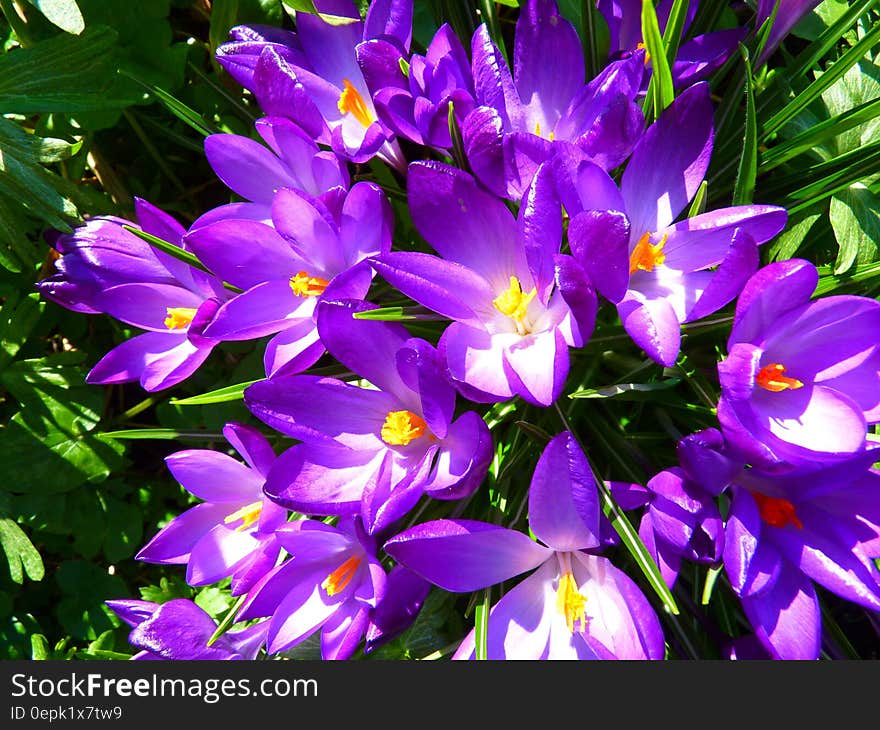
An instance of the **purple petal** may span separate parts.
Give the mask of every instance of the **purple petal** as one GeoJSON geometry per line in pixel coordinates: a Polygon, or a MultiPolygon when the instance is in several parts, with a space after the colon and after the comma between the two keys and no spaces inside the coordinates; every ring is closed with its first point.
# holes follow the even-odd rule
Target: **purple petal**
{"type": "Polygon", "coordinates": [[[421,414],[433,435],[440,439],[445,439],[455,411],[455,389],[447,377],[445,364],[434,347],[424,340],[411,338],[397,352],[395,356],[396,369],[403,383],[411,390],[418,394],[421,406],[421,414]]]}
{"type": "Polygon", "coordinates": [[[376,259],[370,259],[371,266],[395,288],[424,306],[446,317],[480,327],[483,321],[494,316],[492,305],[494,294],[485,279],[466,266],[453,261],[447,261],[432,255],[418,252],[392,252],[376,259]]]}
{"type": "Polygon", "coordinates": [[[251,468],[264,477],[276,456],[270,442],[255,427],[235,422],[227,422],[223,428],[223,434],[226,439],[244,459],[251,468]]]}
{"type": "Polygon", "coordinates": [[[734,324],[728,342],[728,349],[736,342],[758,342],[762,335],[774,321],[786,312],[793,309],[809,300],[818,282],[818,273],[813,263],[800,259],[791,259],[773,263],[762,268],[752,276],[745,286],[737,301],[734,324]]]}
{"type": "Polygon", "coordinates": [[[503,359],[506,374],[510,377],[512,373],[519,386],[516,390],[517,394],[536,405],[547,406],[552,405],[562,392],[569,371],[569,360],[568,347],[561,329],[556,328],[542,332],[526,335],[504,346],[503,359]]]}
{"type": "Polygon", "coordinates": [[[354,653],[363,637],[368,624],[369,608],[359,602],[351,601],[338,611],[324,624],[321,634],[321,649],[322,659],[326,661],[349,659],[354,653]]]}
{"type": "Polygon", "coordinates": [[[648,129],[634,150],[622,178],[621,187],[634,234],[639,237],[645,232],[655,232],[669,225],[693,198],[706,173],[713,144],[713,110],[708,83],[701,82],[683,91],[648,129]]]}
{"type": "Polygon", "coordinates": [[[815,590],[809,580],[794,569],[790,568],[783,571],[771,589],[760,594],[743,597],[742,602],[743,608],[758,637],[775,659],[786,660],[815,660],[819,658],[821,635],[821,614],[815,590]]]}
{"type": "Polygon", "coordinates": [[[172,475],[193,495],[207,502],[236,502],[253,501],[261,497],[262,479],[260,475],[232,457],[216,451],[203,449],[192,449],[176,452],[166,457],[165,462],[172,475]]]}
{"type": "Polygon", "coordinates": [[[492,458],[493,444],[490,432],[484,420],[475,412],[467,411],[452,423],[446,436],[442,442],[434,463],[433,471],[424,487],[425,493],[436,499],[461,499],[473,493],[485,477],[492,458]]]}
{"type": "Polygon", "coordinates": [[[573,256],[578,261],[601,294],[614,303],[620,302],[626,293],[629,277],[629,248],[630,229],[629,222],[624,214],[618,211],[606,211],[590,210],[575,214],[569,223],[568,236],[573,256]]]}
{"type": "Polygon", "coordinates": [[[529,527],[540,541],[558,551],[572,551],[598,546],[599,511],[598,492],[585,456],[570,432],[564,431],[553,438],[544,449],[535,467],[529,490],[529,527]]]}
{"type": "Polygon", "coordinates": [[[646,299],[637,292],[630,290],[618,306],[618,311],[625,329],[635,343],[641,347],[650,358],[667,367],[673,367],[680,351],[680,323],[673,307],[666,299],[646,299]]]}
{"type": "Polygon", "coordinates": [[[192,507],[176,517],[158,532],[136,555],[136,559],[152,563],[177,564],[186,562],[193,547],[201,538],[217,525],[221,525],[228,514],[233,511],[228,505],[204,503],[192,507]]]}
{"type": "Polygon", "coordinates": [[[252,384],[245,391],[245,403],[253,414],[278,431],[300,440],[327,444],[333,441],[353,449],[372,450],[382,444],[378,435],[389,411],[398,409],[398,403],[383,392],[354,386],[335,379],[303,375],[278,376],[252,384]]]}
{"type": "Polygon", "coordinates": [[[178,286],[159,284],[128,283],[110,287],[99,294],[94,300],[99,309],[124,322],[143,329],[167,333],[170,329],[164,324],[169,308],[189,308],[196,309],[203,303],[203,298],[188,290],[178,286]]]}
{"type": "Polygon", "coordinates": [[[538,169],[527,191],[519,212],[519,224],[530,271],[537,287],[540,300],[546,304],[554,278],[554,255],[558,254],[562,243],[562,209],[555,190],[552,167],[543,163],[538,169]]]}
{"type": "Polygon", "coordinates": [[[291,319],[289,325],[267,342],[263,360],[267,377],[300,373],[315,364],[325,351],[324,345],[320,340],[314,318],[310,316],[299,319],[291,319]]]}
{"type": "Polygon", "coordinates": [[[398,564],[388,573],[385,595],[370,616],[370,622],[366,632],[366,640],[365,653],[369,653],[381,645],[393,639],[410,626],[418,615],[431,587],[430,583],[398,564]]]}
{"type": "Polygon", "coordinates": [[[449,325],[441,337],[438,348],[446,357],[451,377],[456,381],[465,383],[479,392],[466,395],[470,400],[476,400],[476,396],[481,392],[483,400],[477,402],[492,402],[504,400],[512,396],[514,391],[504,367],[505,353],[507,346],[519,341],[521,337],[514,333],[502,333],[491,335],[483,329],[479,329],[460,323],[455,322],[449,325]]]}
{"type": "Polygon", "coordinates": [[[365,20],[364,33],[364,39],[370,38],[391,37],[400,43],[404,49],[409,49],[412,36],[413,4],[412,0],[374,0],[369,6],[365,20]]]}
{"type": "Polygon", "coordinates": [[[188,247],[216,276],[243,289],[249,289],[266,281],[287,279],[303,269],[310,268],[308,262],[294,252],[286,241],[269,225],[256,221],[233,219],[225,219],[189,231],[185,239],[188,247]]]}
{"type": "Polygon", "coordinates": [[[199,539],[192,549],[188,561],[186,577],[187,583],[194,586],[205,585],[217,582],[223,578],[231,575],[246,558],[259,547],[260,543],[251,535],[233,530],[224,525],[218,525],[199,539]]]}
{"type": "Polygon", "coordinates": [[[598,306],[598,299],[592,284],[583,268],[573,257],[560,254],[554,257],[554,264],[556,271],[556,282],[561,296],[570,311],[574,329],[573,338],[567,343],[572,346],[579,347],[588,340],[594,329],[598,306]]]}
{"type": "Polygon", "coordinates": [[[214,172],[231,190],[247,200],[266,204],[270,203],[275,192],[281,187],[290,184],[290,173],[276,156],[268,149],[252,139],[233,134],[213,134],[205,138],[205,154],[214,172]]]}
{"type": "Polygon", "coordinates": [[[498,48],[491,39],[488,29],[484,23],[476,28],[472,40],[472,69],[477,102],[483,106],[497,109],[506,125],[518,126],[524,115],[521,98],[516,89],[506,61],[498,48]]]}
{"type": "Polygon", "coordinates": [[[467,592],[490,586],[536,567],[551,557],[552,551],[531,540],[522,533],[489,524],[466,520],[439,520],[423,523],[395,536],[385,543],[383,550],[404,566],[444,589],[455,592],[467,592]]]}
{"type": "Polygon", "coordinates": [[[314,311],[315,299],[295,295],[288,279],[266,281],[253,287],[231,299],[219,308],[212,322],[205,330],[205,335],[221,340],[244,340],[255,339],[285,329],[296,321],[304,319],[310,320],[314,311]]]}
{"type": "Polygon", "coordinates": [[[443,258],[463,264],[487,280],[492,288],[502,291],[508,287],[510,275],[518,275],[524,280],[527,269],[523,249],[518,244],[519,238],[515,219],[503,202],[480,189],[470,175],[445,164],[430,162],[417,162],[410,165],[408,176],[408,197],[413,221],[417,229],[443,258]]]}
{"type": "Polygon", "coordinates": [[[671,69],[675,88],[684,88],[707,78],[722,66],[736,50],[738,44],[745,39],[749,29],[743,28],[731,28],[697,36],[681,44],[676,55],[675,63],[671,69]]]}

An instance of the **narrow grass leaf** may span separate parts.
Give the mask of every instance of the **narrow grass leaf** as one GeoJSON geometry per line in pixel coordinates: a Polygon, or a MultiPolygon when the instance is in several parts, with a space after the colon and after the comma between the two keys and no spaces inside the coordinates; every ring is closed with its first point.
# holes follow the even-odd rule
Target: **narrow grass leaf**
{"type": "Polygon", "coordinates": [[[172,405],[204,405],[239,400],[243,399],[244,390],[249,386],[261,380],[258,379],[220,388],[200,395],[182,398],[173,398],[168,402],[172,405]]]}
{"type": "Polygon", "coordinates": [[[745,46],[739,45],[745,67],[745,85],[746,107],[745,129],[742,154],[740,159],[732,201],[733,205],[746,205],[752,203],[757,175],[757,122],[755,107],[752,72],[748,51],[745,46]]]}

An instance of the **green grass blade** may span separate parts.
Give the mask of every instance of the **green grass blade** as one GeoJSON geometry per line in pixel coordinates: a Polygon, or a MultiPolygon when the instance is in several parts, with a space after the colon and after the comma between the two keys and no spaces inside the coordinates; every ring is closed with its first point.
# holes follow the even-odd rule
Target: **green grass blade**
{"type": "Polygon", "coordinates": [[[747,205],[753,201],[757,172],[757,122],[754,96],[752,72],[748,51],[745,46],[739,45],[745,67],[745,80],[746,108],[745,131],[743,143],[743,149],[737,173],[732,202],[733,205],[747,205]]]}
{"type": "Polygon", "coordinates": [[[652,104],[655,118],[666,108],[671,104],[675,97],[670,66],[667,59],[666,50],[659,28],[656,12],[651,0],[643,0],[641,16],[642,30],[644,41],[651,64],[652,72],[646,99],[646,103],[652,104]]]}
{"type": "Polygon", "coordinates": [[[663,41],[666,48],[666,56],[669,67],[672,68],[674,64],[681,41],[684,25],[689,8],[690,0],[675,0],[671,9],[665,30],[663,34],[663,41]]]}
{"type": "Polygon", "coordinates": [[[195,396],[183,398],[173,398],[168,402],[172,405],[203,405],[240,400],[242,399],[245,388],[263,379],[258,379],[228,386],[195,396]]]}
{"type": "Polygon", "coordinates": [[[486,660],[488,657],[487,645],[488,641],[488,621],[490,609],[490,598],[491,588],[486,588],[483,592],[481,600],[475,607],[475,660],[486,660]]]}
{"type": "Polygon", "coordinates": [[[206,273],[212,273],[199,260],[196,256],[174,244],[146,232],[133,226],[127,225],[122,225],[124,229],[145,241],[155,248],[185,263],[206,273]]]}
{"type": "Polygon", "coordinates": [[[856,107],[829,119],[823,121],[811,127],[790,140],[771,148],[761,156],[759,172],[764,173],[828,140],[832,139],[848,130],[866,123],[880,115],[880,97],[863,103],[856,107]]]}
{"type": "Polygon", "coordinates": [[[120,69],[120,73],[133,80],[145,88],[152,94],[175,116],[203,136],[219,133],[221,130],[197,112],[164,90],[152,84],[146,82],[131,73],[120,69]]]}
{"type": "Polygon", "coordinates": [[[208,439],[213,440],[221,438],[221,434],[217,433],[195,432],[186,432],[168,428],[146,428],[142,429],[131,429],[103,432],[99,434],[103,437],[115,439],[129,439],[133,440],[144,439],[172,440],[179,438],[185,438],[208,439]]]}
{"type": "Polygon", "coordinates": [[[817,39],[809,44],[805,50],[796,58],[794,66],[786,72],[791,78],[798,78],[815,65],[838,43],[848,28],[867,12],[880,4],[880,0],[862,0],[851,5],[846,12],[817,39]]]}
{"type": "Polygon", "coordinates": [[[761,140],[765,141],[817,99],[840,78],[855,64],[865,56],[880,39],[880,22],[877,22],[866,35],[861,38],[859,42],[850,48],[818,78],[764,124],[762,129],[761,140]]]}

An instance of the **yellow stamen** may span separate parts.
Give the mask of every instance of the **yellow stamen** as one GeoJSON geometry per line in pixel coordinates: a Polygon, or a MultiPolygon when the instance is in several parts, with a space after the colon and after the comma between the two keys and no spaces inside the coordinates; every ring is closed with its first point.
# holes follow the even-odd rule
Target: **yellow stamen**
{"type": "Polygon", "coordinates": [[[376,119],[375,115],[370,111],[361,95],[348,79],[343,79],[344,88],[340,95],[337,105],[341,114],[351,113],[364,127],[369,127],[376,119]]]}
{"type": "MultiPolygon", "coordinates": [[[[541,127],[540,122],[536,122],[534,134],[539,137],[541,137],[541,127]]],[[[552,130],[548,135],[547,139],[550,141],[554,141],[555,137],[555,134],[552,130]]]]}
{"type": "Polygon", "coordinates": [[[784,365],[777,363],[772,363],[761,368],[755,379],[757,384],[761,387],[772,392],[779,392],[789,389],[798,389],[804,386],[803,382],[793,378],[783,375],[786,369],[784,365]]]}
{"type": "Polygon", "coordinates": [[[571,572],[567,571],[560,576],[557,592],[557,610],[564,615],[569,631],[573,632],[576,621],[581,623],[581,632],[586,628],[586,616],[585,605],[587,598],[581,594],[571,572]]]}
{"type": "Polygon", "coordinates": [[[224,524],[230,524],[240,519],[242,520],[242,524],[235,528],[235,531],[242,531],[248,529],[259,520],[262,508],[262,500],[258,500],[245,506],[226,516],[224,520],[224,524]]]}
{"type": "Polygon", "coordinates": [[[299,297],[306,297],[317,296],[323,293],[329,283],[326,279],[311,276],[305,271],[300,271],[294,276],[290,278],[290,287],[294,294],[299,297]]]}
{"type": "Polygon", "coordinates": [[[650,55],[647,51],[646,43],[642,42],[639,42],[636,47],[636,50],[646,50],[644,62],[645,66],[649,65],[650,59],[650,55]]]}
{"type": "Polygon", "coordinates": [[[326,579],[322,582],[321,586],[330,597],[335,595],[344,590],[351,580],[362,561],[360,557],[354,555],[345,560],[341,565],[328,575],[326,579]]]}
{"type": "Polygon", "coordinates": [[[527,315],[527,308],[538,292],[534,286],[528,294],[523,293],[520,281],[517,277],[511,275],[509,288],[493,300],[493,304],[497,310],[503,314],[512,318],[516,324],[518,333],[525,335],[528,331],[524,321],[527,315]]]}
{"type": "Polygon", "coordinates": [[[186,328],[191,322],[194,317],[197,310],[193,308],[172,308],[170,307],[166,309],[167,316],[164,321],[164,325],[171,330],[186,328]]]}
{"type": "Polygon", "coordinates": [[[389,412],[381,429],[381,437],[384,442],[390,445],[399,445],[406,446],[413,440],[423,436],[428,430],[427,425],[423,419],[410,411],[402,410],[389,412]]]}
{"type": "Polygon", "coordinates": [[[650,272],[658,265],[662,265],[665,260],[665,255],[663,249],[668,239],[668,234],[664,234],[659,243],[655,244],[651,244],[651,232],[644,234],[639,240],[634,248],[630,257],[630,275],[640,270],[650,272]]]}

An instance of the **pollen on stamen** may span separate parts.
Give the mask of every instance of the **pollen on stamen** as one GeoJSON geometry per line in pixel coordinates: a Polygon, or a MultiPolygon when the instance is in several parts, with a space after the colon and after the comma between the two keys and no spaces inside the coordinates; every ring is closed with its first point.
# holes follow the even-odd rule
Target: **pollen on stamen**
{"type": "Polygon", "coordinates": [[[574,632],[575,624],[579,622],[581,632],[585,629],[587,620],[585,606],[587,598],[580,593],[576,582],[571,572],[567,571],[560,576],[557,592],[557,609],[564,617],[569,631],[574,632]]]}
{"type": "Polygon", "coordinates": [[[528,306],[538,293],[534,286],[529,293],[524,293],[519,279],[511,275],[508,289],[503,292],[493,300],[493,305],[498,311],[512,319],[516,325],[518,334],[527,334],[527,328],[525,322],[528,306]]]}
{"type": "Polygon", "coordinates": [[[348,79],[343,79],[344,88],[340,95],[337,104],[338,109],[341,114],[351,113],[364,127],[368,127],[376,121],[375,115],[371,112],[361,94],[348,79]]]}
{"type": "Polygon", "coordinates": [[[248,529],[260,519],[262,508],[262,500],[257,500],[224,517],[224,524],[230,524],[242,519],[242,524],[235,528],[235,531],[243,531],[248,529]]]}
{"type": "Polygon", "coordinates": [[[170,330],[183,329],[187,327],[192,322],[197,310],[194,308],[185,308],[181,307],[175,308],[170,307],[166,309],[167,315],[163,322],[166,327],[170,330]]]}
{"type": "Polygon", "coordinates": [[[343,590],[350,583],[362,561],[361,557],[352,555],[337,568],[326,577],[321,586],[330,598],[343,590]]]}
{"type": "Polygon", "coordinates": [[[668,234],[664,234],[657,244],[651,244],[651,233],[647,232],[641,237],[634,248],[630,257],[630,266],[629,273],[632,274],[638,271],[652,272],[656,266],[661,265],[665,262],[665,254],[663,250],[668,239],[668,234]]]}
{"type": "Polygon", "coordinates": [[[801,388],[804,385],[802,381],[784,375],[786,367],[779,363],[771,363],[761,368],[755,378],[756,384],[766,390],[773,392],[779,392],[790,389],[793,390],[801,388]]]}
{"type": "Polygon", "coordinates": [[[407,410],[389,412],[381,429],[381,438],[386,444],[397,446],[405,446],[414,440],[424,435],[428,432],[427,424],[419,415],[407,410]]]}
{"type": "Polygon", "coordinates": [[[308,297],[317,296],[323,293],[330,282],[322,278],[310,276],[307,271],[301,271],[290,278],[290,287],[294,294],[299,297],[308,297]]]}

